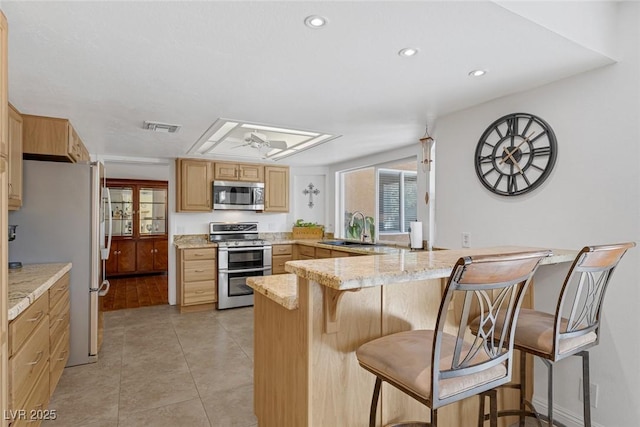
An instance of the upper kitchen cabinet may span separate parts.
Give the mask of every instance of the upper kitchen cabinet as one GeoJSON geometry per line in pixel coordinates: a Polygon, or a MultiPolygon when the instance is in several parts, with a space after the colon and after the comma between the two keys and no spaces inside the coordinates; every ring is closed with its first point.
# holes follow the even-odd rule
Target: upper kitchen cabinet
{"type": "Polygon", "coordinates": [[[289,212],[289,167],[265,166],[265,212],[289,212]]]}
{"type": "Polygon", "coordinates": [[[213,163],[205,160],[187,159],[176,159],[176,179],[177,183],[176,196],[176,208],[177,212],[193,212],[210,211],[213,209],[211,200],[212,194],[213,168],[213,163]]]}
{"type": "Polygon", "coordinates": [[[88,151],[70,122],[66,119],[47,117],[28,115],[23,115],[23,155],[25,159],[36,160],[43,160],[67,162],[87,162],[90,160],[88,151]]]}
{"type": "Polygon", "coordinates": [[[8,134],[9,141],[8,154],[8,206],[9,210],[18,210],[22,205],[22,180],[23,132],[23,123],[22,116],[13,106],[9,105],[8,134]]]}
{"type": "Polygon", "coordinates": [[[231,181],[264,182],[264,166],[259,164],[243,164],[220,162],[216,162],[214,168],[214,180],[231,181]]]}

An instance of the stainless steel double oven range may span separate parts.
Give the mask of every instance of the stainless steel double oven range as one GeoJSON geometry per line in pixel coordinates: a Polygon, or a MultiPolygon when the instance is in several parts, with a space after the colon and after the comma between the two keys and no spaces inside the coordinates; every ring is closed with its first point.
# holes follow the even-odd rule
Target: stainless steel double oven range
{"type": "Polygon", "coordinates": [[[249,222],[238,223],[218,222],[210,222],[209,227],[209,240],[218,244],[218,309],[223,309],[253,305],[253,290],[245,283],[248,277],[271,275],[272,248],[270,242],[258,238],[257,223],[249,222]]]}

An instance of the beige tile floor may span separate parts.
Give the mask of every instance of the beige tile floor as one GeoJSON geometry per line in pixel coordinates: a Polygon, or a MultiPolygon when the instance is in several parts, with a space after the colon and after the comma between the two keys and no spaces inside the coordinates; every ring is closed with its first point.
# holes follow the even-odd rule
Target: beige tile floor
{"type": "MultiPolygon", "coordinates": [[[[106,312],[104,342],[97,363],[66,368],[51,400],[49,409],[56,409],[57,419],[42,424],[51,427],[173,427],[177,426],[204,427],[256,427],[258,422],[253,414],[253,310],[249,308],[182,314],[174,307],[164,305],[106,312]]],[[[527,419],[527,427],[538,426],[533,420],[527,419]]]]}
{"type": "Polygon", "coordinates": [[[104,342],[97,363],[65,369],[48,407],[57,411],[57,420],[45,422],[43,426],[68,427],[202,426],[249,427],[258,425],[253,410],[253,309],[249,308],[182,314],[173,306],[165,305],[105,312],[104,342]]]}

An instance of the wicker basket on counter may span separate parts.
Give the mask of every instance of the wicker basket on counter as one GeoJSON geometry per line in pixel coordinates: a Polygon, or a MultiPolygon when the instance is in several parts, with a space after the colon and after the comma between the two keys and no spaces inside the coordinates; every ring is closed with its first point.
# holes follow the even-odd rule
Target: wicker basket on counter
{"type": "Polygon", "coordinates": [[[292,227],[293,233],[293,239],[322,239],[324,234],[324,230],[322,226],[314,227],[292,227]]]}

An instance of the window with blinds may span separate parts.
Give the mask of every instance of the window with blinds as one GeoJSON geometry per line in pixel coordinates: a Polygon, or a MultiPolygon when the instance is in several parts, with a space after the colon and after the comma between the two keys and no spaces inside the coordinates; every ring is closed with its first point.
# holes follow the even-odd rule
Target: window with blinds
{"type": "Polygon", "coordinates": [[[401,233],[409,231],[409,222],[417,220],[417,172],[396,170],[378,169],[378,189],[379,223],[380,233],[401,233]]]}

